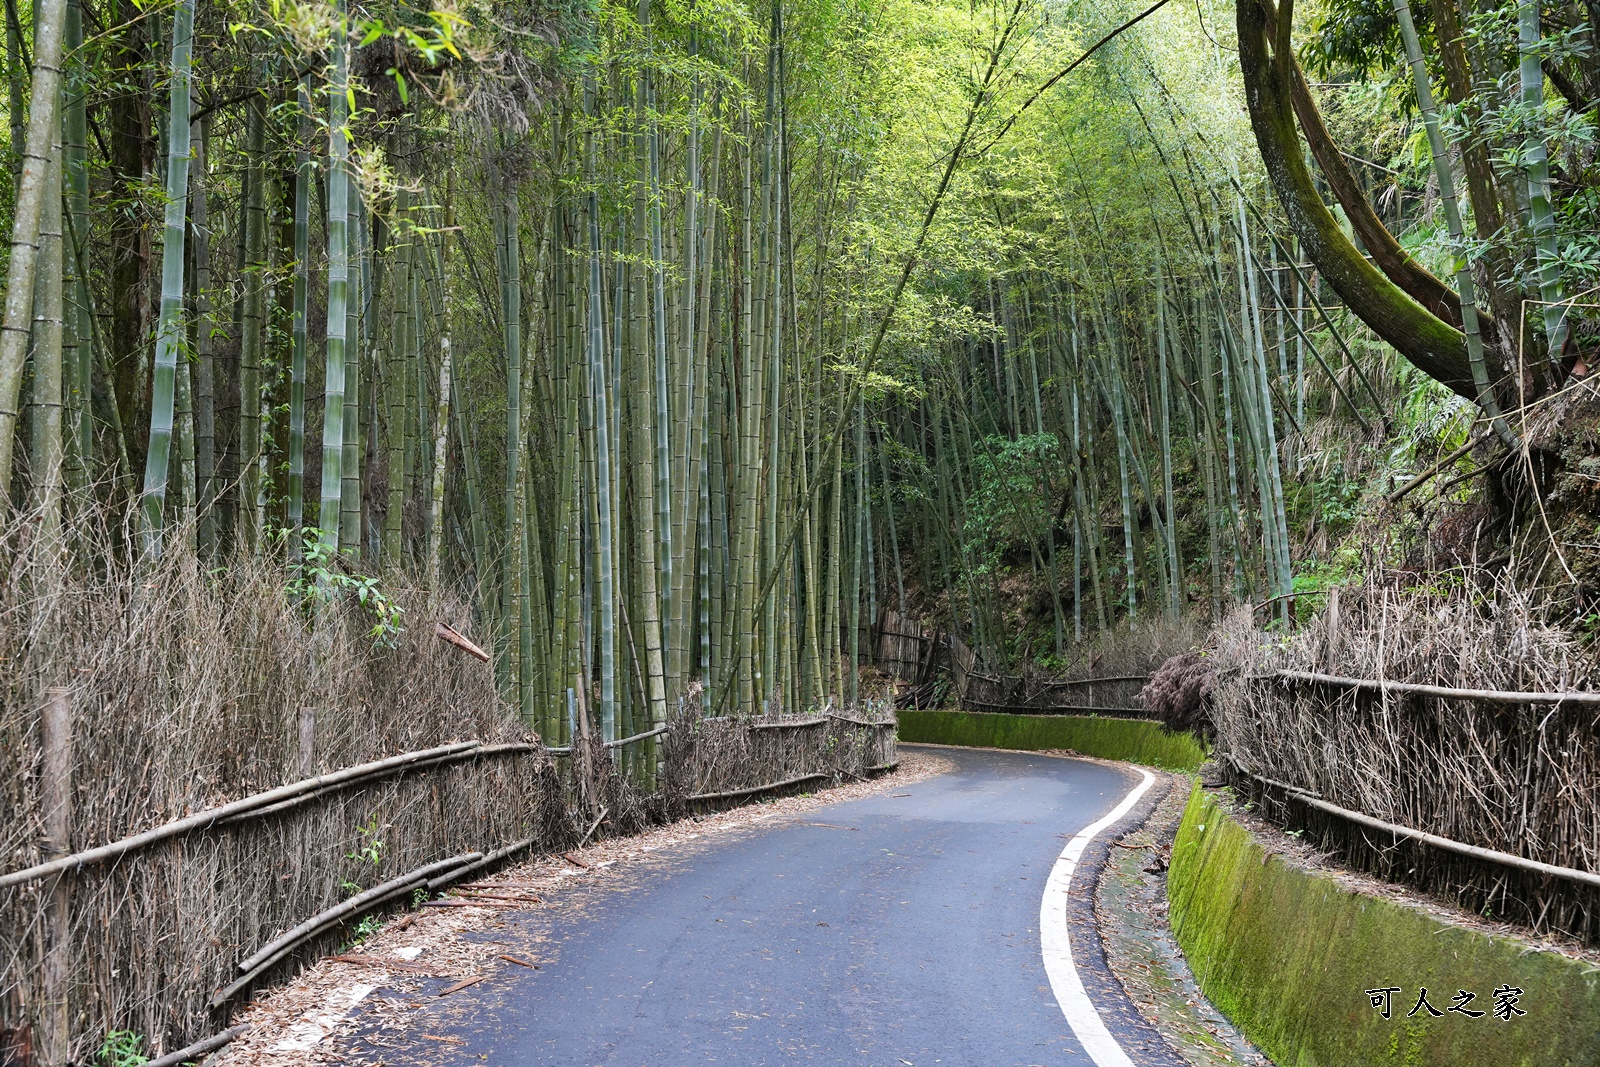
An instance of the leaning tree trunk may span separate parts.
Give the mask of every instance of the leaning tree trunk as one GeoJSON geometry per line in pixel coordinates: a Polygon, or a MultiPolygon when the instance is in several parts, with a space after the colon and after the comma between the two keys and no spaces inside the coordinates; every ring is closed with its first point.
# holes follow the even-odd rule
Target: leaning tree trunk
{"type": "Polygon", "coordinates": [[[1353,312],[1417,368],[1465,398],[1476,400],[1477,395],[1463,334],[1425,309],[1357,251],[1319,195],[1306,164],[1292,109],[1293,76],[1287,26],[1281,26],[1268,0],[1239,0],[1237,18],[1240,61],[1252,126],[1269,176],[1289,222],[1310,257],[1353,312]],[[1269,40],[1275,38],[1278,44],[1269,55],[1269,40]]]}

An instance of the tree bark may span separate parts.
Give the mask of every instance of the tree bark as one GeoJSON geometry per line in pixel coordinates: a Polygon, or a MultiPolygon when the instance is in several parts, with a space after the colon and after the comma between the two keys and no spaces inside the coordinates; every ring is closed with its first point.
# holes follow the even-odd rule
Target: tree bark
{"type": "MultiPolygon", "coordinates": [[[[1290,80],[1282,65],[1272,63],[1268,53],[1268,9],[1261,0],[1244,0],[1236,8],[1240,59],[1252,127],[1270,178],[1287,217],[1309,256],[1355,314],[1420,370],[1465,398],[1477,399],[1463,335],[1420,304],[1363,257],[1346,236],[1316,190],[1302,155],[1293,112],[1290,80]]],[[[1490,378],[1498,378],[1498,367],[1493,367],[1490,378]]]]}

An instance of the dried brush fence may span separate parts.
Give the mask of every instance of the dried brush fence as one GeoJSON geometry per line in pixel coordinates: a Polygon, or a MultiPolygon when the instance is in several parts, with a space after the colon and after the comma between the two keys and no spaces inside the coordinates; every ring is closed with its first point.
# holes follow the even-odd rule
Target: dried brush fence
{"type": "Polygon", "coordinates": [[[869,701],[858,713],[847,714],[830,708],[817,715],[788,718],[759,718],[742,720],[683,717],[669,725],[667,749],[672,755],[665,784],[668,801],[695,804],[727,803],[779,788],[810,786],[887,771],[897,765],[894,719],[888,706],[869,701]]]}
{"type": "Polygon", "coordinates": [[[1142,719],[1158,717],[1146,705],[1141,694],[1150,677],[1173,656],[1198,646],[1205,634],[1198,618],[1186,615],[1174,621],[1163,616],[1130,623],[1089,643],[1073,646],[1049,673],[1031,665],[1018,674],[1006,674],[983,664],[979,652],[954,635],[947,638],[951,688],[961,707],[971,711],[1031,714],[1094,715],[1142,719]]]}
{"type": "Polygon", "coordinates": [[[1600,693],[1591,691],[1593,660],[1568,634],[1544,624],[1526,598],[1508,586],[1486,597],[1476,587],[1441,580],[1426,589],[1366,588],[1332,596],[1328,610],[1291,639],[1259,634],[1242,611],[1222,627],[1212,704],[1218,765],[1237,790],[1276,823],[1298,830],[1354,867],[1431,892],[1485,916],[1600,943],[1600,693]]]}
{"type": "Polygon", "coordinates": [[[725,722],[679,717],[666,729],[662,789],[645,792],[617,756],[621,745],[582,736],[570,750],[548,750],[498,701],[489,667],[436,635],[433,619],[470,634],[466,610],[402,590],[391,593],[406,625],[374,648],[369,615],[353,604],[321,610],[313,627],[272,562],[238,564],[223,584],[175,561],[138,574],[113,569],[63,584],[45,603],[13,574],[0,589],[0,980],[0,1061],[88,1062],[114,1030],[140,1034],[151,1056],[182,1049],[224,1030],[230,1010],[307,960],[347,942],[364,916],[523,852],[566,849],[596,833],[621,833],[710,804],[796,784],[863,776],[894,763],[893,717],[875,721],[725,722]]]}
{"type": "Polygon", "coordinates": [[[1015,675],[991,674],[976,668],[974,652],[956,637],[950,639],[955,691],[962,708],[973,711],[1029,714],[1102,715],[1131,718],[1149,717],[1138,697],[1148,678],[1144,674],[1098,674],[1070,679],[1057,679],[1034,673],[1015,675]]]}

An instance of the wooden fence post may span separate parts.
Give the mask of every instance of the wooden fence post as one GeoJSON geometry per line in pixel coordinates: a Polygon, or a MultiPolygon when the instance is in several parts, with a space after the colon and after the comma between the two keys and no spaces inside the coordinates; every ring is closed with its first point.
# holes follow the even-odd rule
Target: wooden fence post
{"type": "Polygon", "coordinates": [[[311,778],[314,774],[316,711],[315,707],[302,707],[299,711],[298,725],[299,773],[301,779],[311,778]]]}
{"type": "MultiPolygon", "coordinates": [[[[41,968],[42,994],[39,1049],[44,1067],[67,1067],[70,1049],[70,1019],[68,997],[71,970],[70,945],[70,895],[72,872],[63,870],[54,880],[46,900],[43,955],[41,968]]],[[[67,688],[52,687],[45,690],[41,734],[43,757],[41,784],[41,805],[45,833],[41,850],[47,861],[71,853],[71,783],[73,738],[71,696],[67,688]]]]}

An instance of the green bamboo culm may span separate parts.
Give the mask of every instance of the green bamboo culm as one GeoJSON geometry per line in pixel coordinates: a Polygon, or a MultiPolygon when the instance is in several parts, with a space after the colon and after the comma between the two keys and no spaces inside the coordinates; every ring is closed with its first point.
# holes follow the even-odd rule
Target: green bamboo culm
{"type": "Polygon", "coordinates": [[[305,403],[308,340],[307,323],[309,268],[309,212],[311,161],[304,143],[308,139],[311,102],[308,74],[300,79],[298,93],[300,146],[298,150],[294,190],[293,223],[294,260],[292,294],[291,360],[286,518],[290,533],[288,547],[291,558],[298,558],[301,550],[300,534],[304,515],[305,403]]]}
{"type": "MultiPolygon", "coordinates": [[[[590,192],[587,204],[590,274],[588,316],[589,352],[594,404],[597,509],[597,560],[600,633],[601,718],[602,739],[609,740],[616,738],[616,669],[615,645],[614,536],[612,518],[612,455],[605,361],[604,309],[599,204],[594,182],[595,134],[592,129],[586,133],[585,164],[590,192]]],[[[587,112],[593,113],[595,92],[592,74],[586,81],[585,100],[587,112]]]]}
{"type": "Polygon", "coordinates": [[[93,359],[93,327],[90,315],[88,253],[89,206],[86,95],[89,72],[79,50],[82,43],[82,14],[80,0],[70,0],[66,13],[64,49],[68,55],[78,55],[63,88],[63,181],[67,189],[71,276],[70,330],[76,342],[75,363],[66,373],[71,385],[73,422],[70,433],[74,441],[70,461],[76,471],[77,489],[88,480],[93,441],[91,386],[93,359]]]}
{"type": "MultiPolygon", "coordinates": [[[[1463,327],[1471,370],[1480,406],[1489,419],[1495,432],[1508,446],[1515,447],[1516,440],[1500,410],[1488,376],[1475,300],[1475,283],[1464,245],[1465,237],[1447,152],[1435,107],[1420,43],[1407,0],[1393,0],[1428,137],[1448,230],[1452,241],[1463,327]]],[[[1547,306],[1547,312],[1560,310],[1547,306]]]]}
{"type": "Polygon", "coordinates": [[[162,269],[162,294],[155,348],[148,450],[140,513],[141,547],[147,558],[157,558],[161,553],[164,505],[169,478],[169,464],[175,402],[177,362],[184,334],[184,279],[188,173],[190,150],[190,81],[194,0],[180,0],[173,17],[172,72],[169,113],[167,193],[162,269]]]}
{"type": "MultiPolygon", "coordinates": [[[[253,553],[258,545],[262,521],[260,493],[263,448],[261,366],[264,351],[267,275],[267,174],[264,162],[267,150],[268,103],[260,94],[249,99],[246,116],[248,155],[240,234],[243,241],[242,286],[238,309],[240,336],[237,382],[238,410],[237,446],[234,455],[236,486],[229,487],[235,501],[233,534],[237,545],[253,553]]],[[[262,63],[259,76],[266,81],[266,66],[262,63]]]]}
{"type": "Polygon", "coordinates": [[[344,404],[347,319],[349,190],[347,125],[348,115],[348,24],[345,0],[339,0],[334,35],[332,65],[329,88],[328,253],[328,302],[321,489],[318,522],[321,543],[334,553],[339,548],[344,442],[344,404]]]}
{"type": "MultiPolygon", "coordinates": [[[[1536,243],[1537,281],[1550,361],[1559,371],[1559,362],[1565,350],[1568,332],[1567,313],[1560,269],[1560,247],[1556,231],[1550,188],[1548,152],[1543,135],[1533,126],[1523,146],[1523,165],[1526,172],[1529,219],[1536,243]]],[[[1518,5],[1520,97],[1525,111],[1531,118],[1541,118],[1544,107],[1543,90],[1545,76],[1541,62],[1540,6],[1537,0],[1521,0],[1518,5]]]]}
{"type": "Polygon", "coordinates": [[[3,321],[0,325],[0,511],[9,510],[16,424],[20,414],[20,396],[30,334],[40,226],[46,191],[48,161],[54,143],[59,92],[65,0],[42,0],[35,9],[32,89],[20,174],[15,189],[13,223],[3,321]]]}
{"type": "Polygon", "coordinates": [[[48,584],[63,563],[62,524],[62,501],[65,458],[63,431],[64,341],[62,167],[59,149],[48,168],[46,202],[41,224],[40,257],[36,286],[33,338],[33,422],[30,450],[31,510],[38,519],[38,537],[35,558],[39,563],[39,577],[48,584]]]}

